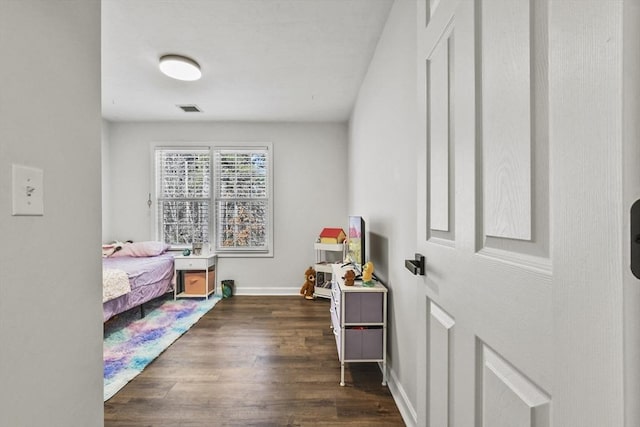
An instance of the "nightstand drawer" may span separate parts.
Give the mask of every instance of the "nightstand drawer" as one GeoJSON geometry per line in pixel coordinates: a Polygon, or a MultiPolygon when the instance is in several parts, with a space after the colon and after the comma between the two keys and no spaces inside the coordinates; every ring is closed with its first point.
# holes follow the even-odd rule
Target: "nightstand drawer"
{"type": "Polygon", "coordinates": [[[214,257],[203,258],[187,257],[176,257],[174,261],[176,270],[208,270],[214,265],[215,261],[214,257]]]}

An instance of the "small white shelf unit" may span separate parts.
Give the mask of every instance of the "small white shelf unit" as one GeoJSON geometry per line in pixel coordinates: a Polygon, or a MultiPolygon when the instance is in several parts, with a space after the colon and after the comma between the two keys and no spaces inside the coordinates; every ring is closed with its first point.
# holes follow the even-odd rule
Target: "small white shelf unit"
{"type": "Polygon", "coordinates": [[[176,282],[174,288],[174,299],[181,298],[199,298],[203,297],[206,299],[215,292],[215,274],[217,258],[216,254],[205,254],[203,255],[188,255],[190,256],[177,255],[174,260],[174,275],[176,282]],[[193,271],[204,273],[204,278],[205,284],[201,292],[193,293],[187,293],[184,281],[184,274],[193,271]],[[213,274],[214,279],[212,283],[209,279],[211,271],[213,274]]]}
{"type": "Polygon", "coordinates": [[[314,289],[314,297],[331,298],[331,285],[333,280],[332,275],[332,265],[337,262],[342,263],[346,255],[346,243],[319,243],[315,242],[314,246],[316,258],[314,268],[316,272],[316,281],[314,289]],[[328,254],[333,252],[333,256],[328,254]]]}

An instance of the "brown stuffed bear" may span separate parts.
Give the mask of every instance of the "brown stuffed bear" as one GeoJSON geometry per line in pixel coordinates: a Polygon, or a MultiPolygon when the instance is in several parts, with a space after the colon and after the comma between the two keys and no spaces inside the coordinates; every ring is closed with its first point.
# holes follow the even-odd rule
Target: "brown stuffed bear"
{"type": "Polygon", "coordinates": [[[352,270],[348,270],[343,278],[344,280],[344,284],[347,286],[353,286],[355,281],[355,276],[356,278],[355,272],[352,270]]]}
{"type": "Polygon", "coordinates": [[[300,294],[305,296],[303,297],[310,300],[314,299],[313,295],[314,291],[316,276],[316,272],[311,266],[304,272],[305,278],[305,282],[300,290],[300,294]]]}

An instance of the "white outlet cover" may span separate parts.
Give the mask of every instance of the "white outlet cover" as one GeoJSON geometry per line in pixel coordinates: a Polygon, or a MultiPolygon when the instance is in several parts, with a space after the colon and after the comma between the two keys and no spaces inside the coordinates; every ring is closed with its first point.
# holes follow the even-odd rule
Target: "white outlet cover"
{"type": "Polygon", "coordinates": [[[12,167],[12,197],[13,205],[12,215],[16,216],[21,215],[30,215],[39,216],[44,214],[43,197],[43,169],[36,168],[13,164],[12,167]]]}

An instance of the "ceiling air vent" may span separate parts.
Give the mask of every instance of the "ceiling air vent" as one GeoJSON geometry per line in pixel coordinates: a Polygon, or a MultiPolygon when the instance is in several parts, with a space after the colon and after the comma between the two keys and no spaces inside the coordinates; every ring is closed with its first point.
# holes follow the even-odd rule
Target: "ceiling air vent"
{"type": "Polygon", "coordinates": [[[198,112],[202,112],[198,106],[196,105],[178,105],[179,108],[188,113],[198,112]]]}

